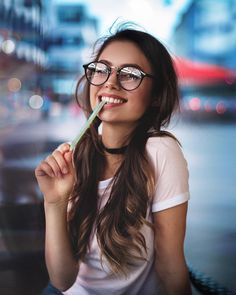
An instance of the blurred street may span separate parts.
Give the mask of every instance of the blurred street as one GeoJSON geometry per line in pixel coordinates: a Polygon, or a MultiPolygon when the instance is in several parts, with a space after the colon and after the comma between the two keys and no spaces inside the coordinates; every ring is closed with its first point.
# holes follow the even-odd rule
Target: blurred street
{"type": "Polygon", "coordinates": [[[175,133],[182,143],[184,152],[189,165],[190,177],[190,184],[191,200],[189,204],[188,223],[186,242],[186,252],[189,264],[195,269],[205,274],[236,293],[236,283],[235,279],[236,275],[236,225],[235,221],[236,203],[236,187],[235,183],[236,169],[236,159],[235,155],[236,145],[236,124],[224,123],[226,124],[212,123],[189,124],[188,122],[184,122],[175,129],[175,133]]]}
{"type": "MultiPolygon", "coordinates": [[[[234,155],[236,148],[235,124],[225,123],[203,123],[199,124],[179,120],[171,124],[170,130],[178,137],[182,144],[184,153],[189,165],[191,200],[189,204],[188,223],[186,242],[186,252],[188,263],[195,270],[203,273],[227,288],[236,293],[236,284],[235,280],[236,274],[236,227],[235,222],[236,202],[236,188],[235,184],[236,166],[236,159],[234,155]]],[[[61,117],[55,118],[50,118],[46,121],[38,120],[14,126],[10,129],[1,129],[0,134],[1,144],[14,144],[16,154],[19,142],[35,142],[35,146],[42,141],[52,140],[57,143],[72,140],[82,125],[83,120],[80,116],[76,117],[71,116],[69,111],[65,110],[61,117]]],[[[10,277],[5,270],[0,277],[4,280],[4,284],[0,281],[0,286],[4,286],[7,293],[2,292],[0,287],[0,294],[6,294],[18,295],[24,293],[14,293],[15,284],[19,284],[19,276],[13,270],[10,277]]],[[[8,162],[8,166],[29,165],[32,174],[34,168],[40,159],[40,155],[34,157],[31,155],[28,162],[23,159],[8,162]]],[[[37,280],[40,287],[46,282],[45,271],[41,268],[37,280]]],[[[21,273],[21,287],[27,288],[24,282],[30,281],[29,276],[33,277],[36,273],[32,271],[25,279],[21,273]]],[[[1,238],[0,249],[1,253],[9,251],[1,238]]],[[[37,249],[39,240],[35,239],[30,246],[37,249]]],[[[7,201],[5,195],[1,194],[1,202],[7,201]]],[[[35,294],[30,291],[23,294],[35,294]]],[[[17,179],[15,179],[15,185],[17,185],[17,179]]],[[[36,289],[35,278],[33,280],[36,289]]]]}

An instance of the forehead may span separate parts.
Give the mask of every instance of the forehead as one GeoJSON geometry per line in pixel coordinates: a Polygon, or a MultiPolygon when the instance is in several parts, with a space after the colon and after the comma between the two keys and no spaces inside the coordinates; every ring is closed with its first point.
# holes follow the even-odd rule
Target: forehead
{"type": "Polygon", "coordinates": [[[135,43],[128,41],[112,41],[111,43],[107,45],[101,53],[99,57],[99,60],[105,60],[115,66],[119,66],[125,64],[136,64],[146,71],[151,71],[151,66],[145,55],[143,53],[135,43]]]}

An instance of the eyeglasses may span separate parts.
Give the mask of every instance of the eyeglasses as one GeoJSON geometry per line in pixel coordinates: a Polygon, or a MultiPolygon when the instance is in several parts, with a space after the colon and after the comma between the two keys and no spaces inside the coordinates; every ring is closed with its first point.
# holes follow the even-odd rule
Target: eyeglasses
{"type": "Polygon", "coordinates": [[[124,89],[128,91],[134,90],[135,89],[139,87],[144,77],[154,78],[154,76],[146,73],[134,66],[130,66],[128,65],[120,68],[114,67],[108,65],[103,62],[99,62],[95,61],[85,65],[83,65],[85,71],[85,75],[89,83],[96,86],[99,86],[105,83],[109,78],[112,72],[112,69],[115,69],[116,71],[117,78],[120,86],[124,89]]]}

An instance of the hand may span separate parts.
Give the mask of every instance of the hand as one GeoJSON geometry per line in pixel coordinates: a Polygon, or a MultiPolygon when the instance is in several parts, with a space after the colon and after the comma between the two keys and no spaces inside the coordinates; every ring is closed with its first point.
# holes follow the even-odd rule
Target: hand
{"type": "Polygon", "coordinates": [[[72,161],[72,155],[73,151],[70,150],[70,146],[68,143],[64,143],[57,148],[53,153],[40,163],[35,170],[35,175],[37,179],[39,187],[44,196],[45,202],[50,203],[67,202],[70,195],[72,191],[75,179],[75,172],[72,161]]]}

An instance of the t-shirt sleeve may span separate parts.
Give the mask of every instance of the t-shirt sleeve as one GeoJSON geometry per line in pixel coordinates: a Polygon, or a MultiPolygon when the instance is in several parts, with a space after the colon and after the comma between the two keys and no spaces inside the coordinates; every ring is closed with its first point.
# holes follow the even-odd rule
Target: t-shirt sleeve
{"type": "Polygon", "coordinates": [[[189,200],[190,196],[189,191],[189,176],[187,164],[181,149],[177,141],[170,137],[156,137],[154,138],[150,138],[147,143],[147,151],[151,159],[155,173],[155,190],[152,202],[152,212],[156,212],[179,205],[189,200]]]}

